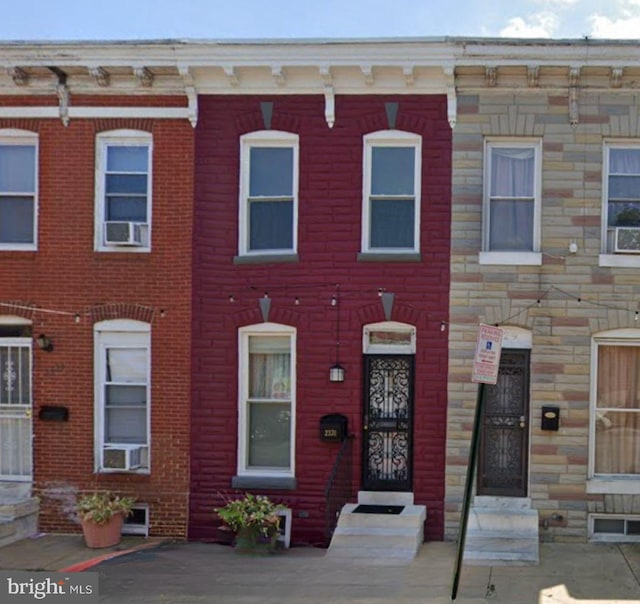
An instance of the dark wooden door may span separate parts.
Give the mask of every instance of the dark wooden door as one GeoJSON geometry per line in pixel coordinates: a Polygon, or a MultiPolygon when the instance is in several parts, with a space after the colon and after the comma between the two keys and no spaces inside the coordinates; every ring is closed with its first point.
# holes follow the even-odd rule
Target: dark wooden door
{"type": "Polygon", "coordinates": [[[522,497],[527,495],[528,464],[529,380],[530,350],[502,349],[497,385],[485,385],[485,393],[480,440],[480,451],[478,459],[478,478],[477,491],[479,495],[522,497]]]}
{"type": "Polygon", "coordinates": [[[410,491],[412,487],[412,444],[414,359],[413,355],[365,355],[363,447],[363,471],[362,490],[387,491],[410,491]]]}

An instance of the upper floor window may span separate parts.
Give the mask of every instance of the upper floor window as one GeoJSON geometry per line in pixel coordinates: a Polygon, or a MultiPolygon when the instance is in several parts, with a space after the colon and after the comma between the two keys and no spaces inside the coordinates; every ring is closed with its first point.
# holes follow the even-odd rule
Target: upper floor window
{"type": "Polygon", "coordinates": [[[295,403],[295,350],[296,332],[294,328],[271,323],[242,328],[239,333],[239,404],[238,475],[293,476],[295,443],[294,435],[295,403]]]}
{"type": "Polygon", "coordinates": [[[363,204],[362,221],[362,252],[405,253],[419,253],[420,200],[421,180],[421,137],[407,132],[389,130],[374,133],[364,136],[363,204]]]}
{"type": "Polygon", "coordinates": [[[497,141],[487,142],[485,157],[485,180],[483,250],[485,260],[512,263],[535,264],[539,259],[530,254],[539,252],[540,246],[541,195],[540,190],[541,174],[540,163],[540,141],[497,141]]]}
{"type": "Polygon", "coordinates": [[[151,200],[151,173],[152,141],[151,135],[144,132],[122,130],[98,134],[96,166],[96,249],[104,251],[148,251],[150,247],[151,200]]]}
{"type": "Polygon", "coordinates": [[[622,144],[608,144],[605,149],[606,182],[605,187],[605,206],[603,212],[603,220],[605,231],[605,253],[640,253],[640,145],[635,145],[622,144]]]}
{"type": "Polygon", "coordinates": [[[297,249],[298,179],[298,135],[277,131],[263,131],[248,134],[241,137],[241,161],[239,216],[239,255],[296,253],[297,249]]]}
{"type": "Polygon", "coordinates": [[[95,327],[95,419],[96,466],[99,471],[149,471],[150,420],[150,326],[146,323],[129,320],[115,320],[98,323],[95,327]]]}
{"type": "Polygon", "coordinates": [[[37,136],[33,133],[17,130],[0,130],[0,250],[36,250],[37,216],[37,185],[38,181],[37,168],[37,136]]]}
{"type": "MultiPolygon", "coordinates": [[[[614,330],[614,331],[594,337],[594,369],[593,374],[595,383],[592,388],[591,425],[592,429],[591,452],[591,470],[590,475],[600,482],[613,479],[640,479],[640,330],[614,330]]],[[[609,486],[609,492],[622,492],[613,487],[609,486]]],[[[640,492],[640,483],[634,492],[640,492]]]]}

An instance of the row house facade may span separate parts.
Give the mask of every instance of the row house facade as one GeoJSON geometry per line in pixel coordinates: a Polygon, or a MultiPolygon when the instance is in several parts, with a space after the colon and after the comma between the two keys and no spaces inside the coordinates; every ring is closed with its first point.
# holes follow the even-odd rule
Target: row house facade
{"type": "Polygon", "coordinates": [[[41,530],[70,530],[69,505],[78,492],[104,487],[138,497],[139,509],[129,530],[207,540],[216,538],[215,507],[242,491],[264,494],[287,506],[292,543],[328,544],[339,506],[372,491],[383,504],[399,494],[426,510],[423,537],[432,541],[458,537],[477,391],[471,377],[478,324],[498,325],[505,331],[498,384],[486,388],[477,474],[472,483],[472,515],[519,513],[535,523],[535,540],[633,540],[640,520],[636,417],[638,410],[640,198],[640,137],[636,83],[640,70],[637,45],[621,42],[427,39],[389,41],[189,42],[5,45],[0,104],[0,478],[4,486],[39,497],[41,530]]]}
{"type": "Polygon", "coordinates": [[[137,497],[138,503],[130,526],[133,532],[186,537],[189,457],[190,353],[193,129],[188,118],[188,104],[178,71],[140,69],[126,60],[117,60],[108,68],[92,68],[86,47],[7,45],[3,46],[0,82],[0,500],[16,504],[18,514],[27,513],[17,524],[33,528],[39,500],[39,530],[65,532],[77,530],[73,509],[77,495],[102,489],[137,497]]]}

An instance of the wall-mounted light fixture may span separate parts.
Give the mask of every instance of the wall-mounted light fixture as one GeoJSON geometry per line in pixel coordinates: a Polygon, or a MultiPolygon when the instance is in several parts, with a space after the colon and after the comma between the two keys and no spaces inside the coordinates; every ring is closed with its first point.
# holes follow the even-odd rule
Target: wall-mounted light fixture
{"type": "Polygon", "coordinates": [[[49,337],[44,334],[40,334],[35,340],[39,348],[47,352],[51,352],[54,348],[53,342],[50,337],[49,337]]]}
{"type": "Polygon", "coordinates": [[[339,360],[340,332],[340,317],[339,294],[339,284],[336,284],[336,291],[330,304],[336,308],[336,362],[330,367],[329,376],[329,380],[332,382],[343,382],[345,378],[345,369],[340,365],[339,360]]]}
{"type": "Polygon", "coordinates": [[[344,368],[337,363],[330,367],[329,376],[329,380],[332,382],[344,382],[344,368]]]}

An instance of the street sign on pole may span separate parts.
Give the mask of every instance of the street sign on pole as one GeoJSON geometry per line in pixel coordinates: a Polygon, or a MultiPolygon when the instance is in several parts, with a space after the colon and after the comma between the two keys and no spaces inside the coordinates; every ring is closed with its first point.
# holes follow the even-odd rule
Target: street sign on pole
{"type": "Polygon", "coordinates": [[[504,331],[502,328],[481,324],[479,327],[472,376],[472,382],[479,383],[496,384],[497,380],[500,358],[502,342],[504,331]]]}
{"type": "Polygon", "coordinates": [[[503,334],[504,330],[500,328],[481,324],[478,332],[472,377],[472,381],[479,384],[470,446],[464,495],[463,496],[460,526],[452,585],[451,600],[456,600],[458,589],[465,545],[473,480],[480,438],[481,424],[483,409],[485,384],[496,384],[498,375],[503,334]]]}

